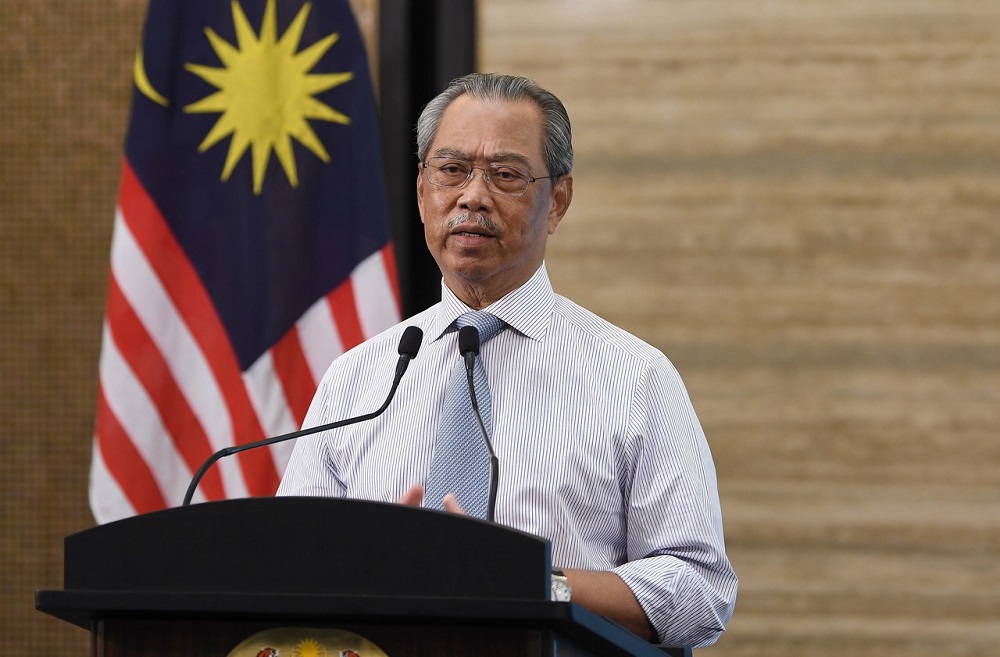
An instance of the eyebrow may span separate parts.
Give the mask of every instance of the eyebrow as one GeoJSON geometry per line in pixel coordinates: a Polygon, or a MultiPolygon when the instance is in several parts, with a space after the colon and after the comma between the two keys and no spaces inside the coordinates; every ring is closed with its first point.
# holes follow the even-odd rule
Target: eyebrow
{"type": "MultiPolygon", "coordinates": [[[[529,168],[530,162],[528,158],[522,154],[515,152],[500,152],[495,154],[489,160],[490,163],[519,163],[529,168]]],[[[455,149],[447,148],[440,148],[434,152],[433,157],[445,157],[465,160],[468,161],[475,161],[466,152],[455,149]]]]}

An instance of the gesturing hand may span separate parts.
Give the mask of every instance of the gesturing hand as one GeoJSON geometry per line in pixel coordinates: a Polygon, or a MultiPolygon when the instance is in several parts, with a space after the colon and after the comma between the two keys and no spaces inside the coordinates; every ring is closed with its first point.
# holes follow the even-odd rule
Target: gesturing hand
{"type": "MultiPolygon", "coordinates": [[[[413,484],[399,499],[397,503],[410,506],[421,506],[424,496],[424,487],[420,484],[413,484]]],[[[466,515],[465,511],[458,503],[456,498],[452,493],[448,493],[443,499],[443,506],[445,511],[462,515],[466,515]]]]}

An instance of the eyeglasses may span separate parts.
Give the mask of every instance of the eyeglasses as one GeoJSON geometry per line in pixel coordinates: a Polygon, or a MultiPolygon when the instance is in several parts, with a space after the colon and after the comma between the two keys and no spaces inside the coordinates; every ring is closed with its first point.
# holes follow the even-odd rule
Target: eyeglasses
{"type": "Polygon", "coordinates": [[[526,192],[530,184],[539,180],[554,178],[554,176],[531,177],[528,172],[513,166],[491,162],[484,167],[475,167],[471,161],[442,157],[435,157],[423,162],[423,173],[427,181],[433,185],[445,188],[464,188],[471,180],[476,169],[483,171],[483,179],[488,189],[498,194],[509,196],[521,196],[526,192]]]}

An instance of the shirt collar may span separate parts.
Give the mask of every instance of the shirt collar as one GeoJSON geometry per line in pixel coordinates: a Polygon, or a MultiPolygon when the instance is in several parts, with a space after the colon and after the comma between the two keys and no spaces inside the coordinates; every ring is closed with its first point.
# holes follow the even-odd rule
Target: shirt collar
{"type": "MultiPolygon", "coordinates": [[[[555,297],[544,262],[539,269],[522,285],[482,310],[491,313],[502,320],[511,328],[534,340],[543,340],[550,323],[555,297]]],[[[455,296],[442,279],[442,299],[431,334],[435,340],[441,337],[459,316],[473,310],[455,296]]]]}

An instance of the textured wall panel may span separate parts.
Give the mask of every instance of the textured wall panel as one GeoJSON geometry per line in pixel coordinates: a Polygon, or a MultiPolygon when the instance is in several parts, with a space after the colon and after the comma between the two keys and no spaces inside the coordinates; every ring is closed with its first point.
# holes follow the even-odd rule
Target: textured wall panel
{"type": "Polygon", "coordinates": [[[730,554],[741,577],[741,594],[728,633],[706,655],[828,656],[853,654],[908,657],[993,654],[1000,643],[1000,478],[1000,17],[1000,6],[989,1],[860,2],[620,0],[616,2],[481,0],[480,70],[531,75],[562,97],[572,115],[577,159],[574,204],[550,242],[548,264],[556,289],[664,349],[684,375],[717,459],[730,554]]]}

